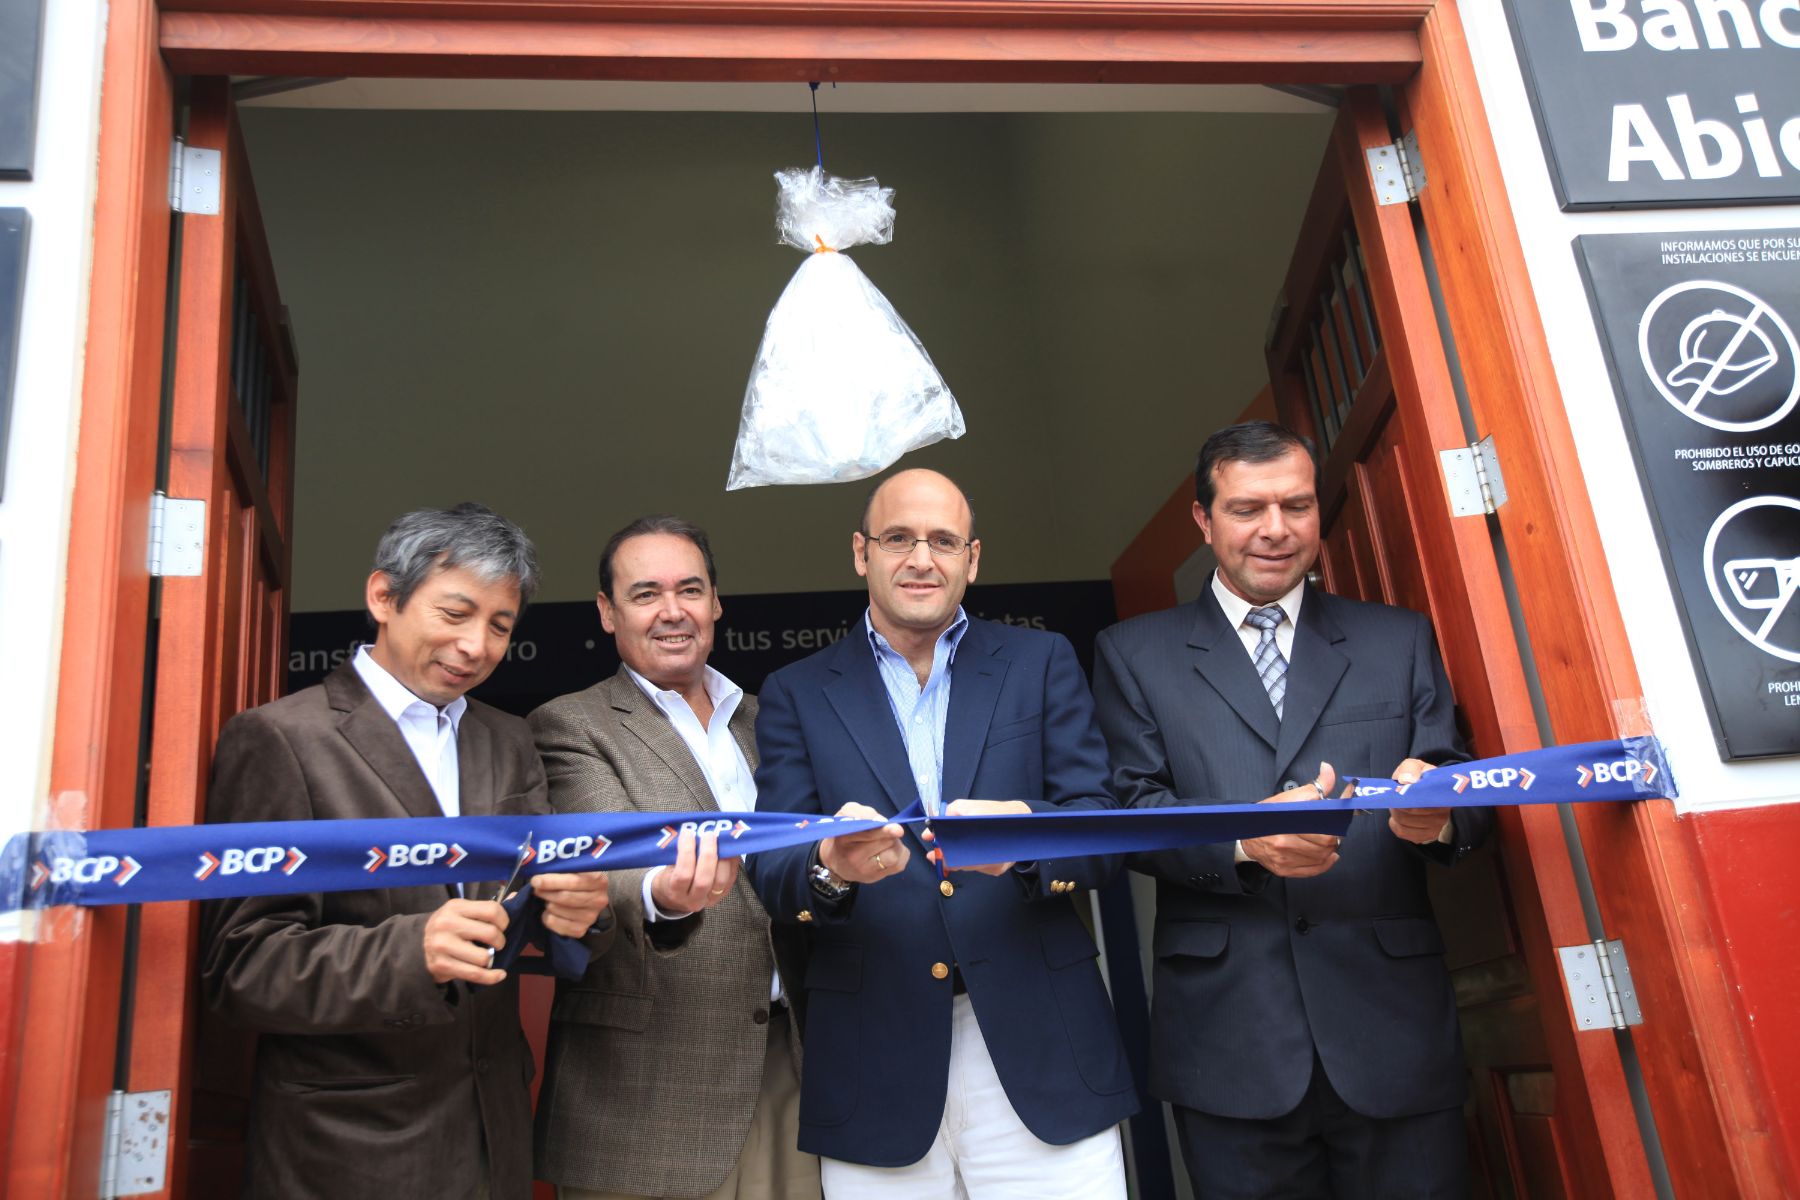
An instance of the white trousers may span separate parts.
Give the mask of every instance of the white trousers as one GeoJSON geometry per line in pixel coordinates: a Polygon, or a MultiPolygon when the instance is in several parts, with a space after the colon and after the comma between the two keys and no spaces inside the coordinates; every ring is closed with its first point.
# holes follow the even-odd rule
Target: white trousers
{"type": "Polygon", "coordinates": [[[821,1160],[825,1200],[1056,1200],[1125,1200],[1126,1190],[1121,1140],[1116,1126],[1068,1145],[1051,1145],[1037,1139],[1020,1120],[1006,1096],[986,1047],[967,995],[957,995],[954,1004],[947,1101],[938,1133],[924,1159],[902,1168],[878,1168],[827,1158],[821,1160]]]}

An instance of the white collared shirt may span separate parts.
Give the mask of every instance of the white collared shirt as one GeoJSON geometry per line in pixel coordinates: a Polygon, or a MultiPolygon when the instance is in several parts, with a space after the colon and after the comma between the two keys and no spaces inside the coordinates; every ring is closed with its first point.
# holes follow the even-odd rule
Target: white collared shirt
{"type": "Polygon", "coordinates": [[[441,710],[408,690],[372,657],[367,643],[359,646],[352,664],[379,705],[397,724],[445,816],[460,816],[460,779],[456,743],[459,726],[468,704],[466,697],[459,696],[441,710]]]}
{"type": "Polygon", "coordinates": [[[743,812],[754,810],[756,793],[753,772],[728,726],[744,696],[742,689],[711,666],[704,668],[703,685],[714,707],[710,724],[704,728],[680,691],[661,689],[627,665],[628,674],[651,702],[667,717],[700,768],[720,811],[743,812]]]}
{"type": "MultiPolygon", "coordinates": [[[[1232,626],[1253,662],[1262,631],[1245,620],[1249,612],[1257,606],[1228,590],[1216,570],[1211,581],[1211,589],[1221,608],[1228,624],[1232,626]]],[[[1284,612],[1286,619],[1274,629],[1276,645],[1284,660],[1291,662],[1295,630],[1305,590],[1305,579],[1275,602],[1284,612]]]]}
{"type": "MultiPolygon", "coordinates": [[[[756,794],[754,774],[728,725],[744,697],[742,689],[710,665],[704,669],[703,684],[714,708],[710,723],[704,727],[680,691],[661,689],[627,665],[626,671],[642,692],[670,722],[701,771],[720,810],[734,812],[754,811],[756,794]]],[[[663,913],[655,906],[652,892],[653,880],[666,867],[653,867],[642,878],[642,903],[646,922],[679,919],[663,913]]],[[[770,997],[773,1002],[784,995],[778,970],[771,979],[770,997]]]]}

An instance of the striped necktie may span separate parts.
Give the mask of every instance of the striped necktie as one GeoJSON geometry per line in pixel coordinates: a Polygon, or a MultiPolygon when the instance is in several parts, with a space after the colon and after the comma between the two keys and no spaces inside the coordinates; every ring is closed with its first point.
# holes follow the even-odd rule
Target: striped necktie
{"type": "Polygon", "coordinates": [[[1288,664],[1276,642],[1276,629],[1286,619],[1284,610],[1278,604],[1252,609],[1245,617],[1245,622],[1261,631],[1253,655],[1254,665],[1278,717],[1283,715],[1288,664]]]}

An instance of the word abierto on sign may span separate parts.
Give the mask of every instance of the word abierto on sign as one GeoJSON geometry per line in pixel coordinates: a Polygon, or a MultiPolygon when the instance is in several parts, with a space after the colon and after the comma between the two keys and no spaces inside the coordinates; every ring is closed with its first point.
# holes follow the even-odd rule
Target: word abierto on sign
{"type": "MultiPolygon", "coordinates": [[[[1697,113],[1689,95],[1679,92],[1665,96],[1666,116],[1640,103],[1613,104],[1608,180],[1628,181],[1634,163],[1648,163],[1663,180],[1718,179],[1733,176],[1745,165],[1746,151],[1757,176],[1779,178],[1785,169],[1800,173],[1800,113],[1775,117],[1780,124],[1772,129],[1755,91],[1746,91],[1733,97],[1734,112],[1697,113]],[[1675,135],[1665,139],[1663,128],[1675,135]]],[[[1572,6],[1583,51],[1604,53],[1628,50],[1639,42],[1663,53],[1761,47],[1764,36],[1773,46],[1800,50],[1800,0],[1763,0],[1753,21],[1749,2],[1698,0],[1694,13],[1679,3],[1661,2],[1633,17],[1625,0],[1605,0],[1600,5],[1574,0],[1572,6]],[[1792,31],[1783,23],[1790,18],[1795,23],[1792,31]]]]}
{"type": "Polygon", "coordinates": [[[785,813],[608,813],[271,822],[20,834],[0,849],[0,911],[66,905],[86,906],[481,882],[553,871],[635,868],[673,863],[682,832],[717,833],[721,857],[735,857],[807,843],[888,824],[929,824],[949,867],[1176,848],[1287,833],[1344,834],[1359,810],[1632,800],[1676,794],[1656,739],[1636,738],[1545,749],[1440,768],[1407,785],[1393,780],[1356,780],[1343,798],[1294,803],[1208,805],[1151,809],[1067,811],[928,818],[918,806],[882,820],[850,820],[785,813]]]}
{"type": "Polygon", "coordinates": [[[1545,136],[1559,193],[1566,208],[1783,200],[1800,194],[1800,0],[1510,0],[1508,10],[1529,76],[1528,91],[1545,136]]]}

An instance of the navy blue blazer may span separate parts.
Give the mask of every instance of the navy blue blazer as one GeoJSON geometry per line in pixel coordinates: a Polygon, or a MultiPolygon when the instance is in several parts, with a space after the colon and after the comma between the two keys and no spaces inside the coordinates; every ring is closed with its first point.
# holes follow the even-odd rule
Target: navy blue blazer
{"type": "MultiPolygon", "coordinates": [[[[1355,816],[1332,869],[1312,879],[1281,880],[1257,866],[1235,867],[1230,843],[1134,856],[1132,866],[1158,879],[1150,1092],[1206,1113],[1253,1120],[1279,1117],[1297,1106],[1310,1080],[1315,1047],[1333,1086],[1351,1108],[1372,1118],[1417,1114],[1461,1105],[1466,1088],[1455,1002],[1425,884],[1429,862],[1452,863],[1487,837],[1492,810],[1456,809],[1451,846],[1414,847],[1391,834],[1384,814],[1355,816]]],[[[1428,621],[1416,612],[1306,590],[1295,632],[1283,718],[1278,719],[1250,659],[1209,588],[1193,603],[1129,620],[1101,633],[1096,646],[1095,692],[1098,714],[1114,764],[1113,789],[1122,806],[1151,807],[1253,802],[1314,778],[1322,760],[1346,775],[1385,776],[1406,757],[1442,764],[1467,759],[1455,727],[1451,693],[1428,621]]]]}
{"type": "MultiPolygon", "coordinates": [[[[905,1166],[925,1156],[938,1131],[947,1093],[954,975],[938,979],[935,964],[958,967],[1004,1090],[1023,1123],[1045,1143],[1067,1144],[1110,1127],[1136,1111],[1135,1090],[1097,964],[1097,946],[1066,895],[1050,890],[1056,880],[1085,890],[1106,884],[1123,864],[1115,857],[1047,861],[1001,877],[952,872],[953,896],[945,897],[915,827],[908,827],[912,857],[902,874],[854,889],[845,901],[826,903],[809,887],[807,846],[753,855],[746,870],[772,921],[801,924],[814,935],[804,985],[808,1002],[798,1144],[803,1151],[874,1166],[905,1166]]],[[[1066,638],[972,618],[954,659],[944,752],[943,798],[1019,799],[1037,808],[1109,808],[1107,761],[1087,685],[1066,638]]],[[[848,637],[768,677],[759,695],[757,810],[829,815],[853,801],[895,814],[918,800],[904,744],[860,621],[848,637]]]]}

